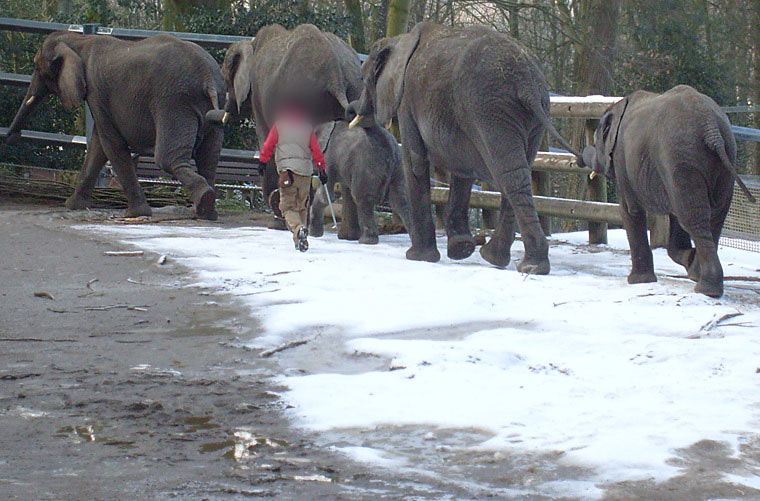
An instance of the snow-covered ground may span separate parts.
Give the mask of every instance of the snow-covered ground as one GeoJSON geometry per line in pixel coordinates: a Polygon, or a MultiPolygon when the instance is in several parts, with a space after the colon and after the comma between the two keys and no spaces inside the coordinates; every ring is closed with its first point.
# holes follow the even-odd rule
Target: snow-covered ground
{"type": "MultiPolygon", "coordinates": [[[[501,455],[554,453],[558,462],[592,472],[574,488],[588,497],[598,493],[592,485],[631,479],[664,480],[680,473],[677,451],[706,439],[725,442],[737,456],[742,443],[756,439],[760,416],[760,298],[757,282],[726,282],[726,296],[717,300],[694,293],[692,281],[667,276],[684,274],[661,249],[654,252],[658,284],[627,285],[630,262],[623,230],[611,231],[609,246],[587,247],[585,233],[554,235],[550,252],[553,272],[547,276],[529,276],[490,267],[476,254],[460,262],[421,263],[404,260],[408,236],[383,236],[377,247],[339,241],[332,235],[312,240],[308,254],[297,253],[287,233],[259,228],[196,228],[140,225],[88,227],[91,231],[110,232],[139,247],[169,255],[196,270],[201,284],[239,296],[262,325],[263,335],[247,341],[248,345],[268,349],[297,340],[313,340],[280,356],[301,351],[301,365],[285,372],[280,381],[290,389],[281,396],[293,405],[290,416],[299,427],[342,438],[334,447],[357,459],[385,468],[413,468],[395,445],[364,441],[360,430],[424,428],[431,443],[454,430],[469,430],[469,437],[455,446],[466,451],[491,451],[501,455]]],[[[760,276],[760,255],[721,247],[720,254],[726,276],[760,276]]],[[[723,477],[733,482],[757,486],[758,465],[744,462],[723,477]]],[[[522,244],[513,245],[513,262],[522,258],[522,244]]],[[[445,239],[438,242],[445,255],[445,239]]]]}

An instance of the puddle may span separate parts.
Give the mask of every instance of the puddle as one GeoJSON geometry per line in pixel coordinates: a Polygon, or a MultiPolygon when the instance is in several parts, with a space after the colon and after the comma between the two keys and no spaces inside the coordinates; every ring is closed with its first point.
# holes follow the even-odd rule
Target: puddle
{"type": "Polygon", "coordinates": [[[257,435],[246,429],[239,429],[233,433],[233,439],[205,443],[200,446],[199,452],[204,453],[217,453],[224,450],[223,457],[240,462],[258,456],[263,450],[274,450],[286,447],[290,445],[287,441],[280,439],[273,438],[257,435]]]}
{"type": "Polygon", "coordinates": [[[68,439],[77,444],[89,442],[100,443],[104,445],[116,446],[120,448],[130,449],[135,447],[134,441],[117,439],[103,434],[103,427],[96,424],[88,424],[79,426],[66,426],[59,429],[52,436],[58,438],[68,439]]]}
{"type": "Polygon", "coordinates": [[[181,423],[189,426],[186,430],[187,433],[192,433],[203,430],[215,429],[220,427],[220,425],[211,421],[213,417],[209,416],[193,416],[182,419],[181,423]]]}

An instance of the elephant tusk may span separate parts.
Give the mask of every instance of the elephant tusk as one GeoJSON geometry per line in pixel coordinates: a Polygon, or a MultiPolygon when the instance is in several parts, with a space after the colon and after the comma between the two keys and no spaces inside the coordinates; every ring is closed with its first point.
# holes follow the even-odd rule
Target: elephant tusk
{"type": "Polygon", "coordinates": [[[385,126],[386,129],[390,130],[392,127],[393,123],[393,119],[392,118],[388,120],[385,126]]]}
{"type": "Polygon", "coordinates": [[[221,120],[222,124],[226,124],[229,120],[230,116],[230,113],[229,112],[225,112],[221,120]]]}
{"type": "Polygon", "coordinates": [[[25,104],[28,106],[31,106],[33,103],[36,97],[36,96],[33,95],[29,97],[25,104]]]}
{"type": "Polygon", "coordinates": [[[357,114],[355,118],[349,123],[348,128],[351,129],[358,125],[361,121],[363,118],[363,116],[357,114]]]}
{"type": "Polygon", "coordinates": [[[592,171],[589,176],[590,181],[591,180],[593,180],[597,177],[597,173],[596,171],[592,171]]]}

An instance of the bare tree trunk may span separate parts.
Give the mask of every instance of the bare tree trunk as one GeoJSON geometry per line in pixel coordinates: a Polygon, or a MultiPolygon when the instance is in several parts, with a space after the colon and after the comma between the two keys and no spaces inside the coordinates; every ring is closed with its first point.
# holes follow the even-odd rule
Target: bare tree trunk
{"type": "MultiPolygon", "coordinates": [[[[760,105],[760,0],[752,0],[752,7],[754,21],[752,24],[754,25],[750,31],[752,34],[752,50],[753,54],[752,63],[753,68],[752,91],[752,104],[756,106],[760,105]]],[[[750,160],[750,172],[756,175],[760,175],[760,143],[755,142],[754,145],[754,158],[750,160]]],[[[755,128],[760,128],[760,112],[755,112],[753,118],[753,124],[755,128]]]]}
{"type": "Polygon", "coordinates": [[[184,31],[185,27],[181,17],[190,13],[193,8],[202,7],[221,10],[229,9],[230,5],[230,0],[164,0],[163,7],[163,15],[162,26],[164,30],[173,31],[184,31]]]}
{"type": "Polygon", "coordinates": [[[363,22],[362,9],[360,0],[344,0],[344,5],[349,18],[351,20],[352,30],[349,36],[349,43],[353,49],[360,53],[366,52],[366,45],[363,22]]]}
{"type": "Polygon", "coordinates": [[[390,0],[388,6],[386,34],[387,37],[392,37],[406,32],[408,27],[409,13],[411,0],[390,0]]]}

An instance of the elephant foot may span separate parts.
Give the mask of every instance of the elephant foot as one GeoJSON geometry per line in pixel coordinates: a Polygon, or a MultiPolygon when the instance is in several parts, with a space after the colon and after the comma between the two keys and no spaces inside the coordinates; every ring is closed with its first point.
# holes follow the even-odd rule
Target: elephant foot
{"type": "Polygon", "coordinates": [[[406,255],[406,259],[416,261],[422,261],[434,263],[440,261],[440,254],[436,247],[434,246],[426,248],[421,248],[413,246],[407,250],[406,255]]]}
{"type": "Polygon", "coordinates": [[[215,208],[216,195],[214,190],[210,186],[206,186],[192,191],[191,198],[192,199],[197,217],[201,219],[212,220],[218,219],[218,214],[215,208]]]}
{"type": "Polygon", "coordinates": [[[695,288],[695,292],[700,293],[712,298],[720,298],[723,294],[723,281],[715,281],[701,280],[697,282],[695,288]]]}
{"type": "Polygon", "coordinates": [[[349,229],[345,229],[341,226],[338,233],[338,238],[341,240],[355,241],[359,240],[361,235],[360,230],[349,229]]]}
{"type": "Polygon", "coordinates": [[[146,204],[148,203],[143,203],[135,206],[131,206],[126,209],[124,217],[127,218],[133,218],[145,216],[150,217],[152,213],[151,207],[146,204]]]}
{"type": "Polygon", "coordinates": [[[629,284],[650,283],[657,282],[656,275],[652,272],[645,272],[637,273],[631,272],[627,279],[629,284]]]}
{"type": "Polygon", "coordinates": [[[285,220],[281,218],[279,218],[275,216],[269,221],[268,226],[269,229],[280,230],[288,230],[285,220]]]}
{"type": "Polygon", "coordinates": [[[534,275],[548,275],[550,272],[550,263],[548,259],[542,259],[538,260],[530,259],[523,259],[517,266],[517,272],[534,275]]]}
{"type": "Polygon", "coordinates": [[[479,251],[484,260],[485,260],[492,265],[499,268],[506,268],[510,262],[510,253],[508,249],[507,251],[497,249],[497,244],[492,237],[487,243],[482,246],[479,251]]]}
{"type": "Polygon", "coordinates": [[[696,253],[695,249],[692,253],[689,265],[685,267],[687,272],[688,278],[696,282],[700,282],[701,270],[699,261],[696,257],[696,253]]]}
{"type": "Polygon", "coordinates": [[[65,204],[66,208],[70,210],[82,210],[90,207],[91,203],[91,197],[86,197],[75,193],[66,199],[65,204]]]}
{"type": "Polygon", "coordinates": [[[475,240],[470,234],[461,234],[459,235],[453,235],[448,238],[447,247],[447,255],[450,259],[457,260],[464,259],[472,255],[475,249],[475,240]]]}
{"type": "Polygon", "coordinates": [[[322,237],[324,234],[324,225],[318,225],[320,226],[315,225],[312,223],[309,229],[309,236],[316,237],[322,237]]]}
{"type": "Polygon", "coordinates": [[[379,243],[379,239],[378,235],[362,235],[359,239],[359,243],[362,244],[371,245],[375,245],[379,243]]]}

